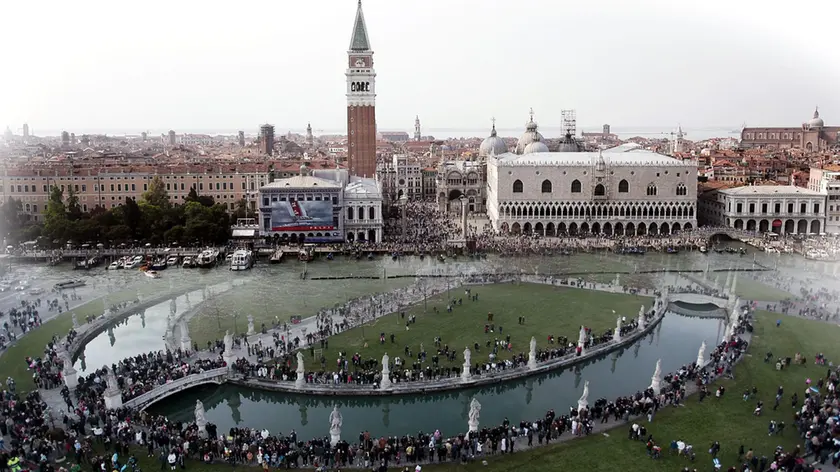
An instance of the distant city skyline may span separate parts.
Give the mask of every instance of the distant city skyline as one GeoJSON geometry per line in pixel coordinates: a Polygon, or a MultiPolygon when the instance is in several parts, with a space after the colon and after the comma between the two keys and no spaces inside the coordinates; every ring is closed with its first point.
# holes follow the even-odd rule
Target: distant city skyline
{"type": "MultiPolygon", "coordinates": [[[[817,104],[827,124],[840,123],[840,98],[832,88],[840,80],[840,61],[833,60],[833,49],[814,45],[832,27],[833,15],[813,15],[813,8],[831,10],[829,0],[812,2],[809,9],[775,9],[755,0],[737,2],[641,0],[632,4],[615,0],[561,4],[540,0],[526,0],[514,4],[500,0],[426,1],[421,8],[407,11],[397,2],[363,0],[377,74],[377,124],[380,131],[413,131],[413,117],[419,114],[425,135],[439,130],[489,130],[491,117],[496,117],[498,130],[521,130],[533,106],[536,120],[545,130],[560,126],[562,109],[577,109],[578,128],[595,131],[608,122],[614,130],[629,129],[735,129],[745,122],[751,126],[794,126],[808,119],[817,104]]],[[[138,134],[145,130],[243,130],[252,135],[263,121],[276,124],[278,134],[302,129],[311,121],[314,130],[343,130],[346,118],[344,72],[356,1],[328,0],[321,2],[244,2],[231,9],[212,2],[151,0],[141,8],[92,0],[83,4],[14,2],[4,7],[8,18],[15,18],[0,33],[6,63],[14,73],[0,75],[0,126],[21,134],[22,123],[28,123],[35,135],[74,133],[138,134]],[[262,19],[284,19],[282,28],[258,28],[253,25],[255,11],[262,19]]]]}

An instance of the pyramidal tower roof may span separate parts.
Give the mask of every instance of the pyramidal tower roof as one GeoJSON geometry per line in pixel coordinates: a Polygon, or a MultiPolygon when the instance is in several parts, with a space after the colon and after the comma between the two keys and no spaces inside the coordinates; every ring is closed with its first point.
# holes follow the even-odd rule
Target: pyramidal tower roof
{"type": "Polygon", "coordinates": [[[367,51],[371,50],[366,26],[363,14],[361,0],[359,0],[351,39],[350,48],[351,51],[367,51]]]}

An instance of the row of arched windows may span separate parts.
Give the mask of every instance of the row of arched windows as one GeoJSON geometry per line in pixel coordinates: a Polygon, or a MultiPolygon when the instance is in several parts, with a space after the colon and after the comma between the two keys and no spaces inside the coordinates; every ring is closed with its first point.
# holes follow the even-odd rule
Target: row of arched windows
{"type": "MultiPolygon", "coordinates": [[[[553,189],[553,185],[551,181],[546,179],[541,182],[541,193],[552,193],[553,189]]],[[[518,179],[513,182],[512,189],[512,193],[524,193],[524,185],[522,181],[518,179]]],[[[582,193],[582,183],[576,179],[571,182],[570,187],[571,193],[582,193]]],[[[629,193],[629,184],[627,180],[623,179],[618,183],[618,193],[629,193]]],[[[658,189],[655,184],[651,183],[646,188],[646,196],[658,196],[658,189]]],[[[676,196],[687,196],[687,188],[683,183],[679,183],[676,187],[676,196]]],[[[595,186],[594,193],[595,196],[605,196],[606,192],[604,185],[599,183],[595,186]]]]}
{"type": "Polygon", "coordinates": [[[626,205],[600,204],[558,204],[554,203],[540,204],[503,204],[499,210],[500,216],[517,218],[521,217],[586,218],[634,217],[651,218],[694,218],[695,211],[694,206],[687,203],[630,204],[626,205]]]}

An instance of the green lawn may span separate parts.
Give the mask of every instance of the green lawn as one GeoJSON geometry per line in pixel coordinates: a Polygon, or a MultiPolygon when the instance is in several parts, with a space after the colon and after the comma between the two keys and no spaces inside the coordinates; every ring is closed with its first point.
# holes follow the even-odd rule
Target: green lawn
{"type": "Polygon", "coordinates": [[[786,291],[775,288],[764,284],[754,279],[744,276],[739,275],[736,285],[736,292],[738,296],[745,300],[765,301],[772,302],[795,298],[794,295],[786,291]]]}
{"type": "Polygon", "coordinates": [[[371,358],[379,360],[386,351],[392,359],[397,356],[407,360],[404,351],[407,345],[415,357],[423,343],[429,364],[435,350],[434,339],[439,336],[442,342],[460,354],[454,364],[440,358],[441,366],[460,366],[463,361],[461,353],[467,345],[471,348],[474,361],[487,358],[490,351],[486,346],[486,341],[503,340],[510,334],[513,352],[500,352],[499,358],[509,358],[515,354],[528,351],[531,337],[535,337],[539,346],[548,346],[548,335],[565,336],[576,341],[581,323],[593,328],[597,334],[615,326],[618,313],[630,319],[636,317],[642,304],[650,307],[652,298],[536,284],[515,284],[511,283],[472,287],[472,293],[479,296],[478,301],[470,301],[463,288],[451,290],[450,298],[463,299],[462,305],[455,305],[451,313],[446,312],[446,294],[428,299],[426,306],[422,303],[405,310],[405,320],[398,313],[382,317],[372,323],[339,334],[329,339],[329,349],[324,356],[332,361],[340,350],[351,355],[358,352],[365,359],[371,358]],[[495,329],[493,333],[484,333],[489,311],[493,313],[495,329]],[[406,320],[412,315],[417,315],[416,322],[406,330],[406,320]],[[379,343],[379,333],[386,333],[385,344],[379,343]],[[525,325],[518,325],[518,316],[525,316],[525,325]],[[476,354],[473,343],[479,343],[480,351],[476,354]],[[395,343],[389,342],[392,332],[395,336],[395,343]]]}

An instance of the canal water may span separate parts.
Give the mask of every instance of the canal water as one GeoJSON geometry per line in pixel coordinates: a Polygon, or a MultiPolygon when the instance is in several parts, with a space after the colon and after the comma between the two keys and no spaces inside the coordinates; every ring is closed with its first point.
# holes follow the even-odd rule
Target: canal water
{"type": "Polygon", "coordinates": [[[196,398],[202,400],[207,411],[206,418],[223,432],[234,426],[267,429],[274,434],[287,434],[293,429],[304,439],[328,434],[330,410],[337,405],[343,416],[344,436],[354,438],[362,431],[369,431],[373,436],[415,434],[419,431],[429,432],[439,429],[445,435],[467,432],[467,415],[470,401],[474,396],[482,403],[481,424],[498,425],[506,418],[513,422],[540,418],[550,409],[564,414],[569,407],[576,406],[586,380],[590,382],[590,405],[600,398],[613,399],[618,396],[632,394],[649,386],[658,359],[662,360],[663,375],[696,360],[699,347],[704,340],[712,347],[723,336],[723,327],[720,320],[691,318],[669,313],[649,335],[624,349],[582,366],[483,388],[437,394],[384,397],[315,397],[263,391],[230,385],[198,387],[151,406],[150,413],[167,415],[172,420],[192,421],[196,398]]]}

